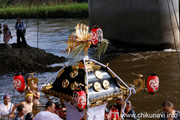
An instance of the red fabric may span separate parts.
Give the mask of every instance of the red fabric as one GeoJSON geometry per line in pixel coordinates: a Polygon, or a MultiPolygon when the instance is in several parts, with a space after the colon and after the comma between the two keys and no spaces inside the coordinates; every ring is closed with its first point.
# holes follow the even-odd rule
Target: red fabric
{"type": "Polygon", "coordinates": [[[112,120],[112,119],[116,118],[116,120],[120,119],[119,118],[119,114],[118,109],[114,110],[112,108],[107,116],[108,120],[112,120]]]}
{"type": "Polygon", "coordinates": [[[64,113],[62,109],[63,108],[55,108],[55,114],[56,114],[61,118],[63,119],[63,115],[64,113]]]}

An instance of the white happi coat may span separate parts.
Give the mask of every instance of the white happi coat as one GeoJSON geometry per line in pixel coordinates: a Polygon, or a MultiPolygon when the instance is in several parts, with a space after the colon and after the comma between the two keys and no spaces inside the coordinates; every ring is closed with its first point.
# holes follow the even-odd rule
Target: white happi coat
{"type": "MultiPolygon", "coordinates": [[[[0,116],[2,115],[9,115],[9,113],[11,113],[12,112],[12,109],[14,105],[11,102],[8,103],[8,108],[5,105],[4,103],[2,103],[0,104],[0,116]]],[[[1,118],[1,117],[0,117],[1,118]]]]}

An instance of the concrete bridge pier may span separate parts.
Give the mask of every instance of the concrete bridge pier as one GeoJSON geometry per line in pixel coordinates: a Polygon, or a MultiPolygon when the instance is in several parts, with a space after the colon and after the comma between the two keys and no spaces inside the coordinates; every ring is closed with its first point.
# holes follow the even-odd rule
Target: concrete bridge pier
{"type": "Polygon", "coordinates": [[[104,38],[110,39],[109,40],[119,46],[123,44],[130,46],[134,46],[138,48],[158,49],[171,48],[175,48],[175,42],[178,47],[180,46],[179,37],[179,32],[178,27],[176,21],[175,15],[177,16],[178,23],[179,25],[179,0],[88,0],[89,8],[89,13],[90,25],[98,24],[103,30],[104,34],[104,38]],[[172,29],[173,29],[175,37],[175,41],[173,36],[172,29]],[[171,24],[170,17],[172,20],[172,27],[171,24]],[[174,4],[174,10],[172,9],[174,4]],[[169,4],[169,9],[167,8],[169,4]],[[170,14],[168,13],[170,9],[170,14]],[[175,13],[174,12],[175,9],[175,13]]]}

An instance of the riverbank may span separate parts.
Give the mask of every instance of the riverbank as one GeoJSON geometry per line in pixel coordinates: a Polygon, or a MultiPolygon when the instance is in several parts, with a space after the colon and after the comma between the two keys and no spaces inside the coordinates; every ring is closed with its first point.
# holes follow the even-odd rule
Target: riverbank
{"type": "Polygon", "coordinates": [[[46,5],[39,5],[39,7],[36,6],[38,5],[30,5],[30,9],[29,10],[29,5],[23,6],[25,5],[19,6],[8,6],[4,8],[0,8],[0,13],[1,19],[10,19],[19,17],[24,18],[87,18],[88,16],[88,3],[84,3],[86,2],[82,3],[73,3],[69,4],[53,5],[52,6],[46,5]]]}
{"type": "Polygon", "coordinates": [[[28,46],[27,48],[21,47],[22,48],[17,48],[17,44],[12,44],[10,45],[14,48],[10,49],[6,49],[5,45],[4,44],[0,44],[0,62],[1,60],[0,67],[0,75],[11,73],[20,72],[28,72],[26,73],[33,72],[51,72],[58,71],[61,67],[62,66],[54,67],[46,67],[49,65],[56,63],[61,63],[66,61],[67,60],[63,57],[59,57],[54,55],[50,53],[46,53],[44,50],[28,46]]]}

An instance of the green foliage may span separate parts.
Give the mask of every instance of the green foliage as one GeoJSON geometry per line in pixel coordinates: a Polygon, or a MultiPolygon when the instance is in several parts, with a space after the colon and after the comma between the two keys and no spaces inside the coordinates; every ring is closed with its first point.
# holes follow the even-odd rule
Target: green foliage
{"type": "Polygon", "coordinates": [[[0,7],[2,8],[6,7],[12,3],[14,1],[12,0],[0,0],[0,7]]]}
{"type": "MultiPolygon", "coordinates": [[[[30,3],[35,4],[33,5],[37,4],[37,0],[0,0],[0,6],[7,6],[5,7],[10,6],[24,5],[28,5],[30,3]]],[[[59,5],[60,4],[71,3],[74,1],[72,0],[38,0],[38,2],[41,6],[41,4],[45,4],[50,6],[58,4],[59,5]]]]}
{"type": "MultiPolygon", "coordinates": [[[[80,3],[64,4],[58,5],[58,4],[50,6],[44,3],[45,4],[41,4],[38,8],[38,12],[37,9],[37,5],[32,4],[29,12],[29,5],[23,5],[21,4],[17,5],[17,4],[12,6],[8,6],[1,8],[0,9],[0,14],[1,18],[17,18],[17,16],[24,18],[34,18],[38,17],[43,18],[66,18],[83,17],[88,17],[88,4],[86,3],[80,3]],[[40,16],[37,16],[38,15],[40,16]]],[[[3,0],[0,0],[1,1],[3,0]]]]}

